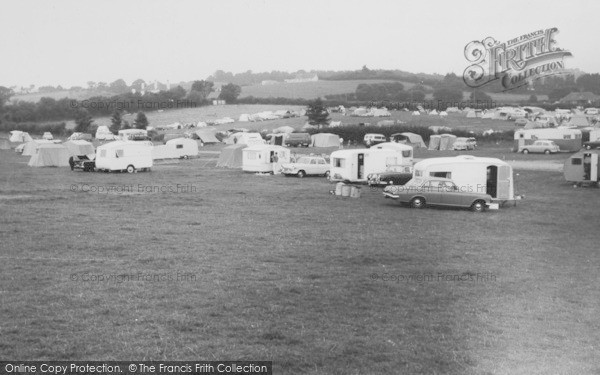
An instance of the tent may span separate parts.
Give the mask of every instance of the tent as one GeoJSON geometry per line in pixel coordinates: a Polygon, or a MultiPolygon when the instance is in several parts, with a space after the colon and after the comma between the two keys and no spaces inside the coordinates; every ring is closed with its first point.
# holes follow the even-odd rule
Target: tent
{"type": "Polygon", "coordinates": [[[311,136],[311,147],[340,147],[340,137],[337,135],[329,133],[318,133],[311,136]]]}
{"type": "Polygon", "coordinates": [[[292,127],[288,126],[282,126],[273,130],[273,133],[291,133],[295,131],[296,130],[292,127]]]}
{"type": "Polygon", "coordinates": [[[25,143],[22,153],[23,156],[30,156],[34,155],[36,150],[43,144],[52,144],[53,142],[49,140],[32,140],[32,141],[25,143]]]}
{"type": "Polygon", "coordinates": [[[588,120],[585,116],[581,115],[575,115],[574,114],[567,125],[581,127],[585,127],[590,126],[590,124],[588,120]]]}
{"type": "Polygon", "coordinates": [[[440,135],[431,135],[430,137],[428,150],[439,150],[440,145],[441,137],[440,135]]]}
{"type": "Polygon", "coordinates": [[[0,138],[0,150],[9,150],[11,148],[10,145],[9,140],[4,138],[0,138]]]}
{"type": "Polygon", "coordinates": [[[249,122],[250,120],[249,115],[247,114],[241,114],[238,119],[239,122],[249,122]]]}
{"type": "Polygon", "coordinates": [[[230,135],[225,141],[226,144],[244,144],[248,145],[265,144],[265,142],[261,135],[258,133],[241,132],[237,132],[230,135]]]}
{"type": "Polygon", "coordinates": [[[68,141],[63,144],[69,151],[70,155],[74,156],[87,155],[95,155],[95,149],[92,143],[82,140],[74,140],[72,141],[68,141]]]}
{"type": "Polygon", "coordinates": [[[420,115],[420,112],[419,111],[415,111],[411,113],[413,114],[412,115],[416,116],[420,115]]]}
{"type": "Polygon", "coordinates": [[[437,110],[433,109],[429,114],[430,115],[437,115],[439,114],[437,110]]]}
{"type": "Polygon", "coordinates": [[[452,150],[452,147],[457,137],[455,135],[449,134],[444,134],[440,135],[440,145],[439,149],[442,150],[452,150]]]}
{"type": "Polygon", "coordinates": [[[445,111],[441,111],[439,114],[440,117],[444,117],[448,116],[448,113],[445,111]]]}
{"type": "Polygon", "coordinates": [[[378,109],[373,109],[370,113],[372,116],[377,117],[390,117],[391,115],[391,114],[387,109],[383,108],[376,108],[378,109]]]}
{"type": "Polygon", "coordinates": [[[481,117],[484,119],[495,119],[496,115],[495,111],[491,111],[491,110],[489,111],[485,111],[482,115],[481,117]]]}
{"type": "Polygon", "coordinates": [[[206,130],[200,130],[195,132],[193,138],[198,138],[201,142],[205,144],[210,143],[220,143],[220,142],[215,136],[214,132],[213,132],[206,130]]]}
{"type": "Polygon", "coordinates": [[[406,132],[402,133],[392,134],[392,138],[396,140],[398,142],[407,144],[412,146],[415,148],[426,148],[426,146],[421,136],[417,134],[408,132],[406,132]]]}
{"type": "Polygon", "coordinates": [[[26,132],[19,131],[17,130],[13,130],[15,131],[10,131],[10,136],[9,140],[10,142],[14,142],[25,143],[33,141],[33,140],[30,135],[26,132]]]}
{"type": "Polygon", "coordinates": [[[471,110],[467,112],[466,117],[469,118],[475,118],[477,117],[475,111],[471,110]]]}
{"type": "Polygon", "coordinates": [[[107,126],[98,126],[95,136],[96,139],[101,140],[113,140],[118,138],[111,132],[107,126]]]}
{"type": "Polygon", "coordinates": [[[47,143],[49,144],[40,144],[31,158],[28,165],[32,167],[68,167],[70,155],[68,148],[63,145],[59,144],[47,143]]]}
{"type": "Polygon", "coordinates": [[[543,128],[543,125],[540,123],[535,122],[531,121],[526,121],[528,122],[524,125],[524,129],[534,129],[543,128]]]}
{"type": "Polygon", "coordinates": [[[217,167],[238,168],[242,168],[242,150],[248,146],[245,144],[234,144],[236,145],[225,146],[222,150],[216,165],[217,167]]]}
{"type": "Polygon", "coordinates": [[[518,126],[526,126],[529,121],[525,118],[519,118],[515,120],[515,125],[518,126]]]}

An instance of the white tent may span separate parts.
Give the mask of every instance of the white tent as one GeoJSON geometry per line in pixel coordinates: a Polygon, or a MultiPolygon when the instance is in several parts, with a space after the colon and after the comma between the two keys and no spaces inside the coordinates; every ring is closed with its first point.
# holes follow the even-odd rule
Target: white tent
{"type": "Polygon", "coordinates": [[[36,150],[29,161],[28,165],[32,167],[65,167],[69,166],[69,162],[70,154],[68,148],[60,144],[46,143],[48,144],[41,144],[36,150]]]}
{"type": "Polygon", "coordinates": [[[387,109],[383,108],[376,108],[371,110],[371,115],[375,117],[390,117],[391,115],[391,114],[387,109]]]}
{"type": "Polygon", "coordinates": [[[295,131],[295,130],[293,127],[289,126],[282,126],[273,130],[273,133],[291,133],[295,131]]]}
{"type": "Polygon", "coordinates": [[[82,140],[74,140],[72,141],[68,141],[63,144],[69,151],[70,155],[74,156],[87,155],[95,155],[95,149],[92,143],[82,140]]]}
{"type": "Polygon", "coordinates": [[[17,130],[13,130],[15,131],[10,131],[10,136],[9,141],[11,142],[15,142],[24,143],[29,142],[33,140],[30,135],[26,132],[19,131],[17,130]]]}
{"type": "Polygon", "coordinates": [[[247,114],[241,114],[238,119],[239,122],[246,122],[250,121],[250,116],[247,114]]]}
{"type": "Polygon", "coordinates": [[[245,144],[237,144],[233,145],[227,146],[222,149],[216,165],[217,167],[238,168],[242,168],[242,150],[248,146],[245,144]]]}
{"type": "Polygon", "coordinates": [[[400,135],[404,137],[406,139],[405,143],[412,146],[416,148],[426,148],[426,146],[421,136],[417,134],[408,132],[400,133],[400,135]]]}
{"type": "Polygon", "coordinates": [[[415,116],[419,116],[420,114],[420,112],[419,111],[416,111],[412,112],[412,115],[415,116]]]}
{"type": "Polygon", "coordinates": [[[95,136],[96,139],[101,140],[113,140],[117,138],[109,129],[107,126],[98,126],[95,136]]]}
{"type": "Polygon", "coordinates": [[[439,114],[440,117],[444,117],[448,116],[448,113],[445,111],[441,111],[439,114]]]}
{"type": "Polygon", "coordinates": [[[311,136],[311,147],[339,147],[340,143],[340,137],[337,135],[329,133],[318,133],[311,136]]]}
{"type": "Polygon", "coordinates": [[[440,135],[431,135],[430,138],[429,143],[428,150],[439,150],[440,145],[441,137],[440,135]]]}
{"type": "Polygon", "coordinates": [[[467,112],[466,117],[469,118],[475,118],[477,117],[475,111],[471,110],[467,112]]]}
{"type": "Polygon", "coordinates": [[[23,156],[30,156],[34,155],[37,149],[43,144],[50,144],[55,143],[49,140],[44,140],[38,139],[40,140],[33,140],[29,142],[25,143],[22,153],[23,156]]]}
{"type": "Polygon", "coordinates": [[[200,121],[196,124],[196,127],[201,128],[207,127],[209,125],[206,122],[200,121]]]}
{"type": "Polygon", "coordinates": [[[249,145],[264,144],[266,143],[259,133],[239,132],[232,134],[224,140],[226,144],[245,144],[249,145]]]}
{"type": "Polygon", "coordinates": [[[439,114],[437,110],[435,109],[434,109],[428,114],[431,115],[437,115],[439,114]]]}
{"type": "Polygon", "coordinates": [[[452,147],[457,137],[455,135],[449,134],[444,134],[440,135],[440,144],[439,149],[442,150],[452,150],[452,147]]]}
{"type": "Polygon", "coordinates": [[[53,135],[49,132],[44,132],[43,137],[42,135],[42,139],[51,140],[53,140],[53,135]]]}

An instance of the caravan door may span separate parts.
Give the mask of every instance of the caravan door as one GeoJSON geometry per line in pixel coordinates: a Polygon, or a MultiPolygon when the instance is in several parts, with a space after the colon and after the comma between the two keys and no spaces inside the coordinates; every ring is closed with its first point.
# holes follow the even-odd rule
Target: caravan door
{"type": "Polygon", "coordinates": [[[356,156],[358,156],[357,171],[357,179],[359,180],[364,178],[364,153],[360,153],[356,156]]]}
{"type": "Polygon", "coordinates": [[[510,190],[511,182],[511,166],[502,165],[497,167],[497,177],[496,196],[492,196],[492,198],[505,199],[511,199],[511,194],[510,190]]]}
{"type": "Polygon", "coordinates": [[[590,180],[593,181],[598,181],[599,167],[598,160],[599,162],[599,155],[597,154],[591,154],[591,163],[590,180]]]}

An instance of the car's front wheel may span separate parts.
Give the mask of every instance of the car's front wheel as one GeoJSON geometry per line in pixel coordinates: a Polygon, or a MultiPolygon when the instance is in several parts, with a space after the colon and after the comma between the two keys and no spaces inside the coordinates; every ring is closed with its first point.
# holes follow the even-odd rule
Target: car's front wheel
{"type": "Polygon", "coordinates": [[[298,177],[301,178],[305,177],[306,175],[306,173],[302,170],[300,170],[297,174],[298,177]]]}
{"type": "Polygon", "coordinates": [[[474,212],[481,212],[485,210],[485,202],[480,200],[476,200],[471,206],[471,210],[474,212]]]}
{"type": "Polygon", "coordinates": [[[546,150],[543,152],[547,155],[551,153],[550,150],[546,150]]]}
{"type": "Polygon", "coordinates": [[[330,177],[330,171],[326,171],[324,175],[327,179],[328,178],[330,177]]]}
{"type": "Polygon", "coordinates": [[[419,197],[416,197],[411,200],[410,205],[413,208],[420,209],[425,207],[425,201],[423,198],[419,197]]]}
{"type": "Polygon", "coordinates": [[[529,150],[525,149],[523,150],[523,154],[528,154],[529,152],[529,150]]]}

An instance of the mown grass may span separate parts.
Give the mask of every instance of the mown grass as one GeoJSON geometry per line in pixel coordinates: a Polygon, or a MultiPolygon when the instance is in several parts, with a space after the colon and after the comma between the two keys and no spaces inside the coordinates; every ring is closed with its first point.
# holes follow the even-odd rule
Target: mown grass
{"type": "Polygon", "coordinates": [[[517,175],[517,189],[528,197],[516,206],[476,215],[468,211],[435,209],[411,210],[382,198],[381,192],[363,187],[361,199],[333,197],[327,192],[334,187],[322,178],[265,177],[214,167],[215,155],[205,154],[199,159],[156,165],[152,172],[133,174],[76,173],[64,168],[27,168],[25,158],[0,150],[0,232],[0,356],[14,359],[183,360],[274,360],[275,373],[320,374],[449,373],[453,374],[558,373],[591,373],[599,371],[597,359],[599,292],[596,275],[600,260],[596,220],[599,207],[597,189],[573,189],[558,173],[528,172],[517,175]],[[84,282],[83,275],[138,275],[170,275],[174,280],[84,282]],[[439,273],[450,275],[494,274],[494,281],[437,281],[439,273]],[[194,192],[182,193],[138,193],[138,184],[143,189],[174,185],[195,186],[194,192]],[[82,186],[113,188],[134,185],[133,192],[83,193],[82,186]],[[434,281],[383,281],[383,276],[434,275],[434,281]]]}

